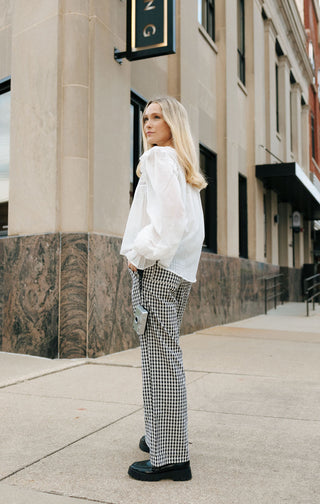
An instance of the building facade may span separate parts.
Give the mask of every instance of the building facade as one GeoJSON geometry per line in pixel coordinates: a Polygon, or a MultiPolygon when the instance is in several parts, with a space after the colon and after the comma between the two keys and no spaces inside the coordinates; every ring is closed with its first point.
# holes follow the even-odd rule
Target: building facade
{"type": "Polygon", "coordinates": [[[263,313],[263,276],[283,272],[287,299],[301,299],[301,278],[304,265],[313,263],[312,221],[320,218],[320,193],[310,178],[309,89],[315,75],[307,53],[307,36],[296,3],[288,0],[176,0],[176,54],[130,62],[124,59],[121,64],[114,59],[114,48],[124,50],[126,43],[126,2],[122,0],[43,0],[35,2],[0,0],[0,109],[8,111],[2,126],[4,147],[1,168],[2,195],[0,199],[2,234],[0,241],[0,329],[2,350],[55,357],[93,357],[139,345],[131,326],[130,281],[125,261],[118,253],[136,182],[135,167],[141,152],[140,119],[145,102],[156,96],[170,94],[180,100],[188,111],[201,165],[210,184],[202,196],[205,217],[206,235],[197,282],[193,287],[183,326],[183,333],[263,313]],[[301,224],[293,230],[292,213],[298,211],[301,224]]]}
{"type": "MultiPolygon", "coordinates": [[[[320,9],[318,0],[303,0],[302,4],[300,8],[302,20],[306,29],[307,39],[307,49],[313,72],[313,80],[309,87],[309,104],[310,108],[309,117],[310,144],[309,148],[310,166],[310,177],[319,191],[320,189],[320,44],[320,9]]],[[[320,263],[320,221],[314,221],[313,226],[313,244],[314,262],[320,263]]]]}

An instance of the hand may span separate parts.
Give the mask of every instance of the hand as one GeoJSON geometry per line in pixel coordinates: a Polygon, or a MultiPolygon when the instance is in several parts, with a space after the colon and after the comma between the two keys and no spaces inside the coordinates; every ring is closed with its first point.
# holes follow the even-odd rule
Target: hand
{"type": "Polygon", "coordinates": [[[128,267],[131,271],[136,272],[137,272],[137,268],[131,263],[128,261],[128,267]]]}

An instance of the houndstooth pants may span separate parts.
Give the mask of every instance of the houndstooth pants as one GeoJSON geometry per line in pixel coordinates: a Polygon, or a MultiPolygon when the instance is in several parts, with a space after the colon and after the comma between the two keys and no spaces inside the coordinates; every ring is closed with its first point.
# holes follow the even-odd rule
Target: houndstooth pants
{"type": "Polygon", "coordinates": [[[139,273],[131,273],[133,281],[132,290],[132,298],[133,310],[140,302],[148,311],[148,320],[144,335],[140,337],[142,365],[143,394],[146,442],[150,449],[150,460],[152,465],[157,467],[167,464],[185,462],[189,460],[187,421],[187,405],[185,376],[183,366],[182,353],[179,343],[180,327],[192,284],[173,273],[162,268],[157,264],[141,272],[141,285],[139,281],[139,273]]]}

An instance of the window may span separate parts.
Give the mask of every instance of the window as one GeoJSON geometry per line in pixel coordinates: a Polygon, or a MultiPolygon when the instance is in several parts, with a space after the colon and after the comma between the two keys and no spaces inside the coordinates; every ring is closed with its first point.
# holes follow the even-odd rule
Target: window
{"type": "Polygon", "coordinates": [[[248,258],[248,233],[247,210],[247,178],[239,174],[239,256],[244,258],[248,258]]]}
{"type": "Polygon", "coordinates": [[[131,94],[130,116],[131,124],[131,136],[130,143],[131,141],[130,154],[131,173],[130,176],[130,205],[132,202],[134,193],[138,182],[138,178],[136,174],[136,170],[142,151],[142,116],[146,103],[144,99],[135,93],[133,91],[131,94]]]}
{"type": "Polygon", "coordinates": [[[238,9],[237,13],[238,21],[238,77],[245,86],[245,15],[244,0],[238,0],[238,9]]]}
{"type": "Polygon", "coordinates": [[[279,125],[279,67],[277,63],[275,66],[275,70],[276,88],[276,130],[278,134],[280,130],[279,125]]]}
{"type": "Polygon", "coordinates": [[[212,252],[217,253],[217,156],[213,152],[201,145],[200,146],[200,167],[206,178],[208,185],[205,189],[201,191],[201,197],[203,209],[205,225],[205,233],[204,248],[212,252]]]}
{"type": "Polygon", "coordinates": [[[203,26],[212,39],[215,40],[215,0],[198,0],[198,19],[199,23],[203,26]]]}
{"type": "Polygon", "coordinates": [[[290,92],[290,146],[291,154],[293,151],[293,94],[291,90],[290,92]]]}
{"type": "Polygon", "coordinates": [[[312,154],[312,158],[315,159],[315,125],[314,116],[315,115],[311,114],[311,142],[312,154]]]}
{"type": "Polygon", "coordinates": [[[0,81],[0,235],[7,235],[8,231],[8,211],[9,189],[9,173],[10,139],[10,79],[5,79],[0,81]]]}
{"type": "Polygon", "coordinates": [[[264,192],[263,199],[264,218],[264,257],[267,258],[267,243],[268,239],[267,226],[267,197],[265,193],[264,192]]]}

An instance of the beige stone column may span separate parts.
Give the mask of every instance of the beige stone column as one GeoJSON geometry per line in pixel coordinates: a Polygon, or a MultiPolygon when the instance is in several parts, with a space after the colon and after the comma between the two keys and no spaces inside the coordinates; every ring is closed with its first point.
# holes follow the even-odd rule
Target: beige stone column
{"type": "MultiPolygon", "coordinates": [[[[271,18],[264,21],[264,33],[265,91],[265,111],[266,133],[266,146],[272,153],[277,153],[279,143],[276,134],[276,85],[275,70],[276,60],[275,45],[277,32],[271,18]]],[[[272,191],[267,191],[267,262],[274,264],[279,264],[278,222],[278,205],[277,194],[272,191]]],[[[272,163],[275,159],[268,153],[266,153],[266,163],[272,163]]]]}
{"type": "Polygon", "coordinates": [[[55,232],[58,227],[59,208],[57,204],[57,195],[59,191],[59,177],[57,167],[60,155],[60,137],[59,133],[61,96],[59,84],[60,80],[59,55],[61,16],[59,9],[60,4],[58,0],[44,0],[35,8],[34,2],[14,2],[12,29],[12,61],[11,122],[10,192],[9,197],[9,235],[55,232]]]}
{"type": "MultiPolygon", "coordinates": [[[[272,152],[277,152],[275,130],[276,132],[276,89],[275,66],[276,63],[275,58],[275,46],[277,31],[271,19],[267,19],[264,24],[265,32],[265,50],[264,54],[265,58],[265,95],[266,117],[266,147],[272,152]]],[[[266,161],[271,164],[272,158],[268,152],[266,155],[266,161]]]]}
{"type": "Polygon", "coordinates": [[[119,2],[116,9],[114,2],[95,0],[90,2],[90,70],[89,93],[89,164],[90,168],[89,179],[89,231],[112,235],[121,236],[124,230],[129,210],[130,167],[130,73],[136,63],[131,63],[124,59],[121,65],[114,60],[114,46],[124,51],[126,38],[126,2],[119,2]]]}
{"type": "Polygon", "coordinates": [[[197,81],[196,77],[198,74],[198,33],[197,6],[197,2],[183,2],[180,8],[180,28],[179,26],[180,38],[179,42],[180,50],[180,84],[181,102],[185,107],[188,113],[192,130],[193,137],[197,146],[199,142],[199,118],[198,95],[198,88],[195,84],[197,81]]]}
{"type": "Polygon", "coordinates": [[[1,20],[0,41],[1,50],[0,67],[0,80],[9,77],[11,74],[11,51],[12,29],[11,18],[12,20],[13,1],[5,0],[4,5],[2,4],[1,20]]]}
{"type": "Polygon", "coordinates": [[[286,55],[279,57],[279,123],[280,135],[282,139],[283,151],[282,158],[284,162],[290,161],[291,148],[290,143],[291,143],[290,136],[290,70],[289,61],[286,55]]]}
{"type": "Polygon", "coordinates": [[[264,73],[265,69],[264,56],[264,47],[265,43],[264,24],[261,14],[262,1],[258,0],[249,0],[246,4],[246,67],[247,73],[246,86],[248,91],[247,104],[246,124],[247,134],[247,143],[246,147],[247,155],[248,206],[248,254],[250,259],[265,262],[264,251],[264,244],[265,240],[264,231],[264,192],[263,183],[256,178],[255,171],[255,165],[265,162],[265,151],[258,146],[266,144],[266,130],[265,126],[266,122],[265,97],[265,80],[264,73]]]}
{"type": "Polygon", "coordinates": [[[305,104],[301,109],[301,142],[302,146],[301,151],[301,166],[304,171],[308,176],[309,172],[309,166],[310,168],[309,161],[309,106],[305,104]]]}
{"type": "Polygon", "coordinates": [[[304,262],[304,237],[302,232],[300,231],[299,233],[295,233],[293,234],[294,246],[294,267],[296,268],[300,268],[303,266],[304,262]]]}
{"type": "Polygon", "coordinates": [[[293,267],[292,240],[292,212],[291,205],[287,203],[279,203],[279,228],[278,226],[279,234],[279,262],[280,266],[293,267]]]}
{"type": "Polygon", "coordinates": [[[218,161],[217,179],[218,183],[218,253],[229,256],[239,256],[238,223],[238,151],[237,147],[238,123],[233,119],[237,108],[237,0],[230,0],[229,2],[216,2],[216,25],[217,29],[216,38],[219,51],[217,62],[217,106],[218,125],[217,130],[218,137],[217,141],[218,161]]]}
{"type": "Polygon", "coordinates": [[[304,262],[304,263],[308,264],[313,263],[312,251],[311,230],[311,226],[312,222],[310,221],[304,220],[304,225],[303,242],[304,262]]]}
{"type": "Polygon", "coordinates": [[[267,262],[273,264],[279,264],[279,255],[278,232],[279,220],[277,194],[269,190],[266,194],[267,225],[267,262]]]}
{"type": "Polygon", "coordinates": [[[89,16],[88,2],[74,3],[63,1],[63,6],[61,36],[61,54],[60,63],[62,71],[61,78],[61,137],[60,210],[59,229],[64,232],[88,232],[88,190],[89,156],[88,146],[89,84],[89,16]]]}
{"type": "Polygon", "coordinates": [[[296,83],[291,86],[291,124],[292,132],[291,130],[292,140],[292,150],[295,159],[297,163],[301,166],[302,160],[302,143],[301,120],[301,89],[300,84],[296,83]]]}

